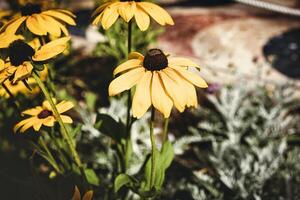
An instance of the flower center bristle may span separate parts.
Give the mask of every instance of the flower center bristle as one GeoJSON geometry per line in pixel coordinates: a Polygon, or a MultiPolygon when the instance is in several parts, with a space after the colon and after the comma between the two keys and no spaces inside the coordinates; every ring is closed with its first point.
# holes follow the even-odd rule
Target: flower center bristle
{"type": "Polygon", "coordinates": [[[32,47],[21,40],[16,40],[10,44],[8,49],[9,53],[10,62],[11,62],[13,66],[17,66],[21,65],[24,61],[30,61],[31,58],[35,53],[34,49],[32,47]]]}
{"type": "Polygon", "coordinates": [[[21,8],[21,15],[24,16],[29,16],[33,14],[40,13],[41,13],[41,6],[39,4],[35,4],[29,3],[27,4],[21,8]]]}
{"type": "Polygon", "coordinates": [[[44,110],[42,111],[38,114],[38,118],[40,119],[44,119],[54,114],[53,113],[53,112],[48,110],[44,110]]]}
{"type": "Polygon", "coordinates": [[[159,49],[150,49],[147,53],[144,59],[143,66],[148,70],[152,71],[156,71],[164,69],[168,66],[168,60],[165,54],[159,49]]]}

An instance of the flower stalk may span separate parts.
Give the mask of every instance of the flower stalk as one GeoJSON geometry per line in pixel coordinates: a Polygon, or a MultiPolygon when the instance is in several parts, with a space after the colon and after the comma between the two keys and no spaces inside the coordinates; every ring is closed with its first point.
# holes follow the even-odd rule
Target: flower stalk
{"type": "Polygon", "coordinates": [[[83,165],[78,154],[76,150],[75,145],[66,127],[63,122],[59,113],[52,99],[48,90],[44,84],[41,80],[38,74],[34,71],[32,74],[33,77],[36,81],[38,85],[42,91],[45,97],[50,104],[51,107],[53,111],[53,113],[61,128],[61,133],[63,138],[66,142],[71,152],[73,157],[76,164],[80,170],[81,175],[85,181],[86,183],[87,181],[87,180],[83,165]]]}
{"type": "Polygon", "coordinates": [[[151,155],[151,173],[150,182],[150,186],[149,190],[151,190],[154,185],[155,176],[156,166],[156,152],[155,154],[156,148],[156,144],[154,134],[154,125],[155,115],[155,111],[154,107],[152,107],[151,112],[151,118],[149,126],[150,126],[150,137],[152,150],[151,155]]]}
{"type": "MultiPolygon", "coordinates": [[[[125,157],[125,168],[124,172],[128,168],[130,156],[131,135],[130,131],[131,127],[131,117],[130,112],[132,103],[131,100],[131,90],[128,90],[127,95],[127,110],[126,129],[126,138],[125,157]]],[[[130,52],[131,54],[132,38],[132,21],[131,19],[128,23],[128,29],[127,48],[127,57],[129,57],[130,52]]]]}
{"type": "Polygon", "coordinates": [[[168,132],[169,122],[169,118],[165,118],[164,121],[163,137],[162,140],[163,138],[163,143],[165,143],[168,139],[168,132]]]}

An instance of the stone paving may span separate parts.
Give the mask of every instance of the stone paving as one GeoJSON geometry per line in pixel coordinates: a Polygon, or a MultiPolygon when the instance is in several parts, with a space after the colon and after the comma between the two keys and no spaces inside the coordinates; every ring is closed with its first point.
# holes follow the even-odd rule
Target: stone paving
{"type": "Polygon", "coordinates": [[[262,49],[269,39],[282,33],[294,27],[300,27],[300,23],[299,18],[288,17],[277,14],[267,12],[263,10],[237,4],[232,4],[221,7],[208,7],[210,8],[198,7],[185,8],[179,7],[172,7],[168,9],[175,21],[175,26],[170,26],[166,28],[166,33],[159,38],[159,47],[173,54],[187,56],[199,62],[203,67],[201,74],[205,76],[208,81],[223,83],[229,83],[242,77],[251,80],[257,81],[258,75],[261,80],[273,83],[283,83],[290,80],[272,68],[270,64],[267,62],[262,53],[262,49]]]}

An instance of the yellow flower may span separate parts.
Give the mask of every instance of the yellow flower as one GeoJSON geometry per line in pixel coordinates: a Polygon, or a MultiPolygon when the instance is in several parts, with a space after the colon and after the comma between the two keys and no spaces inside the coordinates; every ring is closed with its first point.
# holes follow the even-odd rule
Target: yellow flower
{"type": "MultiPolygon", "coordinates": [[[[31,75],[33,68],[32,61],[37,62],[46,61],[56,56],[65,51],[68,45],[68,41],[70,40],[70,37],[65,37],[52,41],[42,46],[37,50],[36,50],[28,44],[21,40],[16,40],[9,44],[10,45],[6,48],[8,55],[9,61],[4,69],[0,70],[0,79],[2,82],[8,78],[12,77],[12,83],[14,84],[19,81],[27,78],[31,75]]],[[[32,45],[36,45],[33,42],[32,45]]]]}
{"type": "Polygon", "coordinates": [[[105,30],[109,29],[115,22],[120,15],[127,23],[134,17],[139,28],[143,31],[147,30],[150,24],[150,16],[158,23],[163,26],[167,24],[174,25],[173,19],[171,17],[164,9],[157,5],[153,3],[147,2],[125,1],[115,1],[117,0],[105,3],[96,9],[92,16],[93,18],[93,25],[101,24],[105,30]]]}
{"type": "MultiPolygon", "coordinates": [[[[31,90],[27,90],[29,89],[23,84],[25,83],[21,82],[20,81],[14,84],[11,83],[11,81],[7,80],[3,82],[10,91],[14,97],[20,93],[28,97],[33,97],[40,92],[40,89],[37,84],[34,78],[30,77],[31,78],[28,78],[26,82],[30,86],[31,90]]],[[[48,75],[48,71],[46,67],[41,73],[40,71],[40,77],[42,81],[45,81],[48,75]]],[[[2,89],[0,84],[0,97],[8,98],[10,97],[6,90],[3,87],[2,89]]]]}
{"type": "Polygon", "coordinates": [[[93,196],[93,191],[91,190],[86,192],[82,198],[81,199],[81,194],[77,186],[75,186],[75,188],[73,196],[71,200],[92,200],[93,196]]]}
{"type": "Polygon", "coordinates": [[[75,15],[69,11],[60,9],[54,9],[43,11],[41,9],[41,5],[29,3],[21,7],[21,13],[17,14],[14,18],[5,24],[1,30],[6,32],[12,35],[16,33],[21,28],[24,23],[29,31],[36,35],[41,36],[49,34],[59,38],[63,32],[66,36],[69,34],[65,24],[76,25],[75,20],[74,22],[75,15]]]}
{"type": "Polygon", "coordinates": [[[132,104],[133,117],[141,118],[151,105],[152,105],[163,114],[165,118],[169,118],[173,104],[180,112],[184,111],[185,107],[196,107],[198,103],[195,86],[202,88],[207,88],[207,83],[201,77],[187,70],[187,67],[191,66],[199,68],[197,64],[186,58],[169,58],[160,49],[152,49],[147,52],[146,57],[136,52],[131,53],[128,61],[118,66],[114,71],[114,75],[124,72],[124,73],[112,81],[109,87],[109,95],[112,96],[116,95],[137,85],[132,104]]]}
{"type": "MultiPolygon", "coordinates": [[[[21,131],[19,132],[23,133],[31,127],[36,131],[39,131],[42,125],[45,126],[49,127],[53,127],[55,122],[57,121],[53,114],[53,111],[48,101],[44,101],[42,105],[31,109],[26,110],[21,114],[30,116],[30,117],[18,123],[14,128],[14,132],[21,131]]],[[[74,103],[67,101],[63,101],[57,104],[55,99],[53,99],[56,105],[57,111],[61,114],[69,110],[74,107],[74,103]]],[[[69,116],[65,115],[60,115],[64,123],[73,123],[73,121],[69,116]]]]}

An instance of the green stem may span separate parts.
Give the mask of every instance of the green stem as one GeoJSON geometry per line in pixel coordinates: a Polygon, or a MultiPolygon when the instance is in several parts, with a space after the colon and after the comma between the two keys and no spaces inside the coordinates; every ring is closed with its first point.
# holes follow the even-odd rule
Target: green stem
{"type": "Polygon", "coordinates": [[[151,155],[151,173],[150,182],[150,186],[149,190],[151,190],[154,185],[155,176],[156,166],[156,156],[155,152],[156,150],[156,146],[154,134],[154,124],[155,114],[155,110],[153,106],[151,112],[150,130],[150,137],[152,150],[151,155]]]}
{"type": "MultiPolygon", "coordinates": [[[[131,103],[131,90],[128,90],[127,95],[127,111],[126,130],[126,138],[125,157],[125,168],[124,173],[128,167],[129,163],[129,160],[131,156],[130,154],[131,150],[130,145],[132,145],[131,142],[131,136],[130,132],[131,128],[131,117],[130,113],[132,101],[131,103]]],[[[130,51],[131,53],[132,41],[132,23],[131,19],[128,23],[128,36],[127,40],[128,44],[127,53],[127,57],[129,57],[130,51]]]]}
{"type": "Polygon", "coordinates": [[[54,163],[51,163],[53,167],[59,174],[63,174],[62,170],[60,169],[57,163],[49,149],[45,143],[43,139],[44,138],[40,138],[40,140],[39,140],[41,144],[52,161],[54,163]]]}
{"type": "Polygon", "coordinates": [[[46,98],[52,108],[54,115],[59,124],[61,128],[61,133],[63,138],[66,142],[71,152],[75,162],[79,168],[82,176],[86,182],[86,175],[81,161],[77,152],[75,148],[75,145],[68,131],[65,126],[57,109],[52,99],[49,92],[42,81],[41,80],[36,72],[34,71],[32,74],[33,77],[39,86],[46,98]]]}
{"type": "Polygon", "coordinates": [[[165,143],[168,139],[168,130],[169,122],[169,118],[165,118],[164,121],[163,137],[163,143],[165,143]]]}

